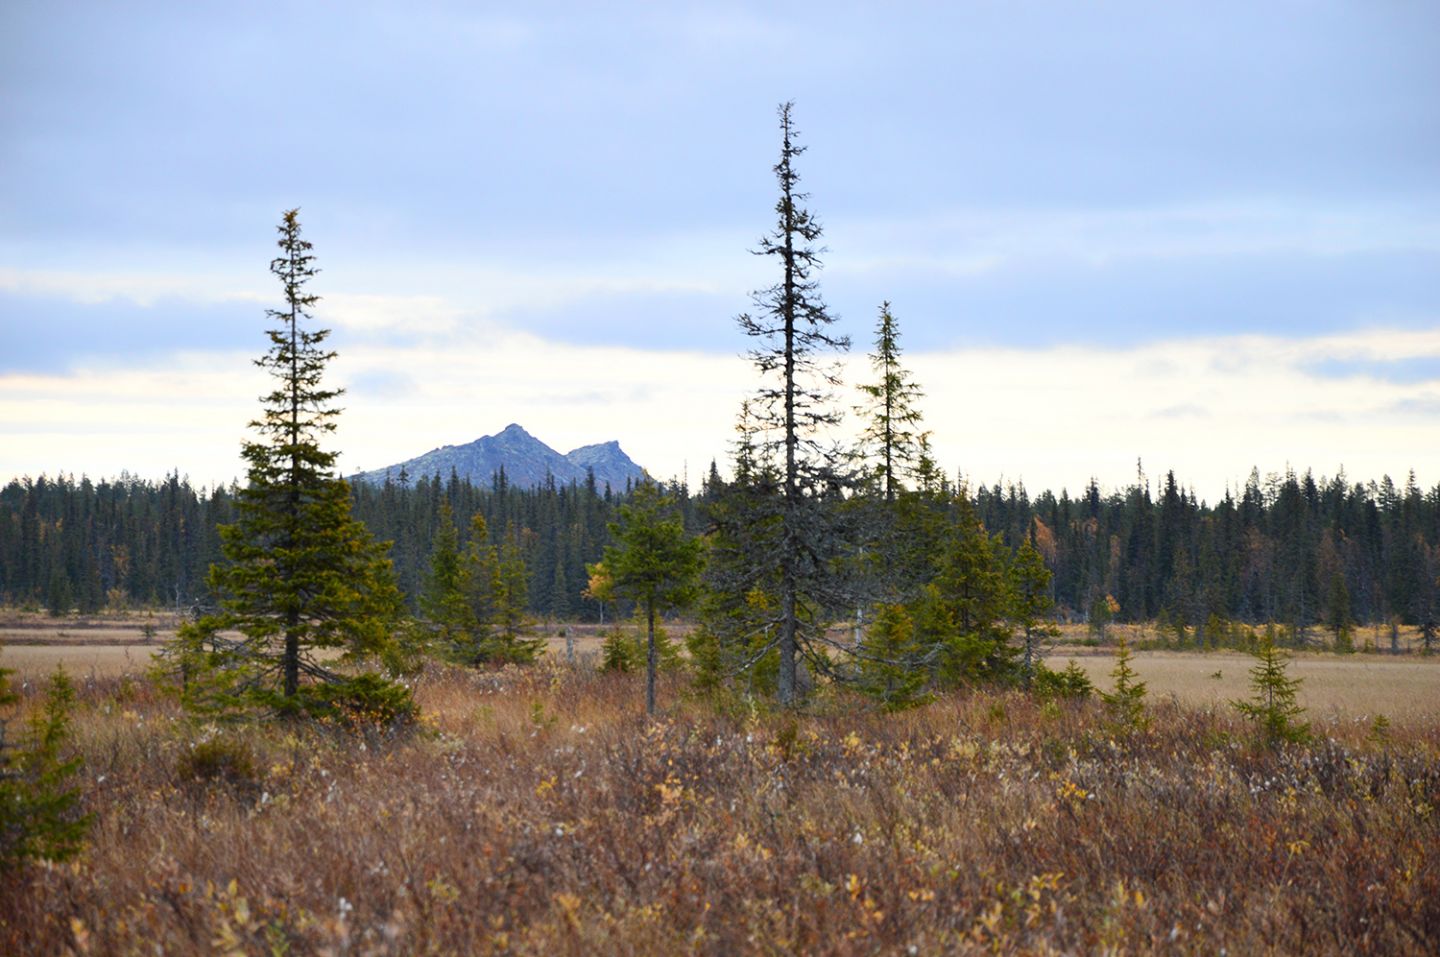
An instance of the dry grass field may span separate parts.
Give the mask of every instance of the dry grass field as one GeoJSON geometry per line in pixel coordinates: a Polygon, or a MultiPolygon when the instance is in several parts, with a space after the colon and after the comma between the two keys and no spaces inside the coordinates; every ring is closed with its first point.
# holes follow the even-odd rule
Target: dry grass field
{"type": "MultiPolygon", "coordinates": [[[[1315,654],[1297,654],[1290,657],[1289,675],[1303,680],[1298,701],[1316,716],[1347,716],[1360,719],[1382,714],[1388,719],[1440,721],[1440,657],[1315,654]]],[[[1225,706],[1228,701],[1248,696],[1250,670],[1256,659],[1238,652],[1184,652],[1144,651],[1135,653],[1133,666],[1153,697],[1170,697],[1190,707],[1225,706]]],[[[1114,661],[1112,653],[1098,649],[1085,649],[1088,654],[1060,653],[1047,657],[1047,664],[1061,670],[1072,657],[1100,688],[1109,688],[1114,661]]]]}
{"type": "Polygon", "coordinates": [[[423,726],[395,737],[280,724],[229,730],[190,722],[145,682],[103,677],[83,681],[75,722],[85,804],[96,820],[88,851],[72,864],[34,868],[0,882],[0,954],[795,954],[1142,953],[1435,954],[1440,938],[1440,720],[1406,720],[1377,736],[1367,722],[1320,716],[1314,744],[1265,750],[1232,712],[1152,701],[1148,731],[1119,733],[1096,703],[1045,705],[1015,693],[963,692],[894,716],[832,691],[795,716],[695,699],[677,674],[662,683],[663,718],[645,721],[640,680],[550,662],[485,674],[433,669],[417,682],[423,726]]]}
{"type": "MultiPolygon", "coordinates": [[[[40,680],[61,664],[75,677],[107,677],[143,673],[153,654],[174,631],[173,617],[161,615],[56,620],[41,615],[0,611],[0,665],[13,669],[26,680],[40,680]],[[143,626],[155,628],[148,640],[143,626]]],[[[1381,714],[1390,719],[1440,718],[1440,656],[1306,653],[1292,656],[1292,675],[1305,679],[1300,692],[1301,703],[1317,715],[1337,714],[1360,718],[1381,714]]],[[[1195,706],[1220,706],[1247,694],[1251,657],[1236,652],[1139,651],[1135,666],[1152,694],[1195,706]]],[[[607,626],[588,624],[542,625],[551,655],[563,659],[567,652],[567,632],[578,664],[597,662],[607,626]]],[[[1108,688],[1113,650],[1072,644],[1083,633],[1071,627],[1046,662],[1059,669],[1073,657],[1100,686],[1108,688]]],[[[1116,631],[1137,642],[1154,637],[1144,626],[1121,626],[1116,631]]]]}

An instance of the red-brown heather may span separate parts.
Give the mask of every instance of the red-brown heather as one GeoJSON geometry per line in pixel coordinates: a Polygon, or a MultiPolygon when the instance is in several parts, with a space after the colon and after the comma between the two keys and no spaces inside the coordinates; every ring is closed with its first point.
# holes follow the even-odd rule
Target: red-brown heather
{"type": "Polygon", "coordinates": [[[0,886],[0,952],[11,954],[728,954],[1165,953],[1428,954],[1440,944],[1440,720],[1408,717],[1386,727],[1339,716],[1317,719],[1311,744],[1266,750],[1233,711],[1153,703],[1149,729],[1115,739],[1099,704],[1042,704],[1015,692],[961,692],[894,716],[832,692],[801,713],[765,713],[692,698],[678,674],[661,683],[662,718],[646,721],[638,677],[601,675],[551,660],[531,669],[481,673],[431,668],[417,682],[423,728],[398,739],[281,725],[228,730],[193,725],[142,679],[104,677],[81,681],[74,742],[84,759],[83,801],[97,819],[87,850],[73,863],[30,866],[0,886]]]}

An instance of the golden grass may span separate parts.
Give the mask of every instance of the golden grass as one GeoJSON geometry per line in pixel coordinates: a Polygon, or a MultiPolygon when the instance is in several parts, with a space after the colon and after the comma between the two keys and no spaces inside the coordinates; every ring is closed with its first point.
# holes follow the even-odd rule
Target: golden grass
{"type": "MultiPolygon", "coordinates": [[[[1440,659],[1408,656],[1297,654],[1290,658],[1289,675],[1303,679],[1298,695],[1300,704],[1318,715],[1334,714],[1355,717],[1382,715],[1391,718],[1440,720],[1440,659]]],[[[1255,665],[1254,657],[1236,652],[1181,652],[1145,651],[1134,653],[1133,665],[1153,697],[1171,696],[1187,706],[1224,706],[1231,700],[1249,696],[1249,669],[1255,665]]],[[[1080,653],[1057,652],[1046,659],[1051,668],[1062,669],[1072,657],[1100,688],[1109,688],[1114,659],[1110,653],[1096,649],[1079,649],[1080,653]]]]}
{"type": "Polygon", "coordinates": [[[153,654],[160,649],[160,644],[131,646],[47,643],[42,645],[7,645],[0,649],[0,666],[14,670],[23,680],[41,680],[53,672],[61,664],[71,676],[115,677],[124,674],[135,674],[146,670],[153,654]]]}
{"type": "Polygon", "coordinates": [[[417,688],[427,731],[392,740],[280,725],[226,731],[189,724],[145,682],[86,681],[76,724],[87,808],[98,816],[90,850],[74,865],[36,868],[0,885],[0,953],[634,954],[1263,953],[1436,953],[1440,934],[1440,720],[1398,721],[1381,739],[1363,722],[1321,717],[1315,744],[1273,752],[1250,744],[1250,729],[1226,709],[1189,709],[1156,701],[1150,731],[1117,736],[1096,704],[1046,706],[1014,693],[959,693],[903,715],[882,715],[843,695],[821,699],[816,713],[789,715],[714,706],[686,696],[682,676],[665,677],[662,720],[644,720],[640,681],[549,664],[522,672],[430,671],[417,688]],[[191,755],[207,739],[240,756],[235,773],[201,775],[191,755]]]}
{"type": "MultiPolygon", "coordinates": [[[[1362,654],[1343,656],[1309,653],[1292,656],[1292,675],[1305,679],[1300,691],[1301,704],[1319,714],[1337,713],[1356,717],[1380,714],[1392,719],[1440,715],[1440,658],[1362,654]]],[[[161,643],[96,644],[64,640],[60,635],[86,635],[71,623],[50,623],[49,629],[29,628],[32,643],[0,646],[0,665],[14,670],[25,680],[38,681],[53,672],[58,663],[77,677],[112,677],[143,672],[161,643]]],[[[1254,659],[1236,652],[1189,652],[1143,651],[1135,653],[1136,667],[1153,696],[1174,696],[1180,703],[1195,706],[1221,705],[1248,694],[1248,671],[1254,659]]],[[[604,632],[599,626],[547,625],[541,628],[552,657],[563,660],[566,644],[559,627],[570,628],[578,663],[592,664],[599,659],[604,632]]],[[[1072,656],[1101,687],[1108,687],[1113,660],[1110,649],[1060,646],[1045,659],[1053,667],[1062,669],[1072,656]]]]}

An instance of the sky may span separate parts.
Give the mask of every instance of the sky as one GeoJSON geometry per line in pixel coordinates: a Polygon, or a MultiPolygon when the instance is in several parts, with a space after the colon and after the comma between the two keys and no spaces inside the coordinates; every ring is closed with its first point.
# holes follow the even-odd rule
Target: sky
{"type": "Polygon", "coordinates": [[[1255,469],[1440,482],[1440,4],[1425,0],[1045,3],[1024,0],[897,4],[79,3],[11,0],[0,6],[0,482],[38,474],[184,476],[201,485],[242,476],[239,448],[266,384],[254,365],[281,288],[268,271],[281,211],[295,206],[317,257],[318,323],[333,330],[332,382],[347,388],[336,444],[344,471],[376,468],[518,424],[559,450],[614,439],[653,475],[696,479],[728,455],[740,402],[758,383],[735,318],[776,275],[773,261],[749,253],[774,223],[777,103],[794,100],[803,190],[825,231],[821,292],[853,343],[837,408],[858,404],[880,302],[891,302],[938,460],[953,476],[1076,492],[1093,478],[1109,489],[1169,471],[1212,502],[1255,469]]]}

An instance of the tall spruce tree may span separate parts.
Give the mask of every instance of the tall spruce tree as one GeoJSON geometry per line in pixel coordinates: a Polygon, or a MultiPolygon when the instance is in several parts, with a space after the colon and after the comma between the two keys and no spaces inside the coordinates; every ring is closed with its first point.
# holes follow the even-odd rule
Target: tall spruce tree
{"type": "MultiPolygon", "coordinates": [[[[877,381],[857,386],[866,400],[854,410],[862,419],[859,451],[866,494],[853,497],[846,505],[864,542],[851,566],[865,589],[859,590],[854,622],[856,647],[868,643],[864,633],[867,616],[866,599],[887,604],[914,593],[915,581],[929,561],[914,562],[914,547],[924,545],[913,536],[917,518],[923,523],[932,501],[928,488],[915,494],[906,490],[903,479],[910,478],[928,486],[933,462],[928,461],[928,434],[920,430],[922,416],[916,404],[923,392],[900,362],[899,330],[888,301],[881,304],[870,361],[877,381]]],[[[893,636],[897,620],[893,613],[885,627],[893,636]]]]}
{"type": "Polygon", "coordinates": [[[835,320],[825,305],[814,273],[821,267],[820,224],[802,204],[809,196],[799,190],[795,161],[806,149],[798,144],[789,101],[778,108],[783,147],[774,171],[779,188],[774,229],[760,239],[755,254],[774,259],[782,274],[778,282],[751,295],[755,311],[737,317],[743,332],[758,343],[748,354],[763,378],[751,406],[761,460],[775,463],[778,479],[779,542],[776,548],[745,556],[760,579],[772,568],[779,592],[774,645],[779,655],[777,689],[781,704],[792,705],[799,695],[798,664],[802,653],[814,664],[823,665],[826,615],[846,604],[835,567],[846,546],[838,500],[843,489],[853,484],[838,450],[828,445],[823,431],[839,421],[831,391],[839,385],[838,366],[821,362],[821,354],[847,351],[850,340],[827,331],[835,320]]]}
{"type": "Polygon", "coordinates": [[[333,711],[350,689],[367,698],[366,709],[385,699],[384,711],[409,712],[408,694],[372,674],[341,676],[326,653],[338,650],[355,663],[380,658],[391,648],[403,605],[385,549],[351,513],[349,485],[335,474],[336,453],[321,448],[320,439],[334,431],[339,391],[321,384],[325,367],[335,354],[323,347],[330,331],[306,328],[318,298],[306,286],[317,273],[311,244],[302,238],[297,209],[283,213],[277,255],[269,267],[282,285],[285,307],[266,311],[277,327],[267,330],[271,349],[256,362],[274,379],[275,389],[261,398],[262,415],[250,424],[258,436],[242,445],[248,480],[235,497],[236,522],[220,529],[224,562],[211,567],[208,586],[219,599],[221,610],[182,627],[174,650],[192,702],[225,710],[259,705],[293,713],[333,711]],[[223,632],[240,632],[239,641],[227,639],[223,632]]]}
{"type": "Polygon", "coordinates": [[[487,558],[485,568],[490,576],[493,611],[491,635],[482,648],[485,659],[493,662],[526,664],[534,662],[544,653],[547,643],[544,637],[533,636],[534,623],[527,611],[529,574],[519,541],[520,533],[513,528],[507,530],[504,543],[487,558]]]}

